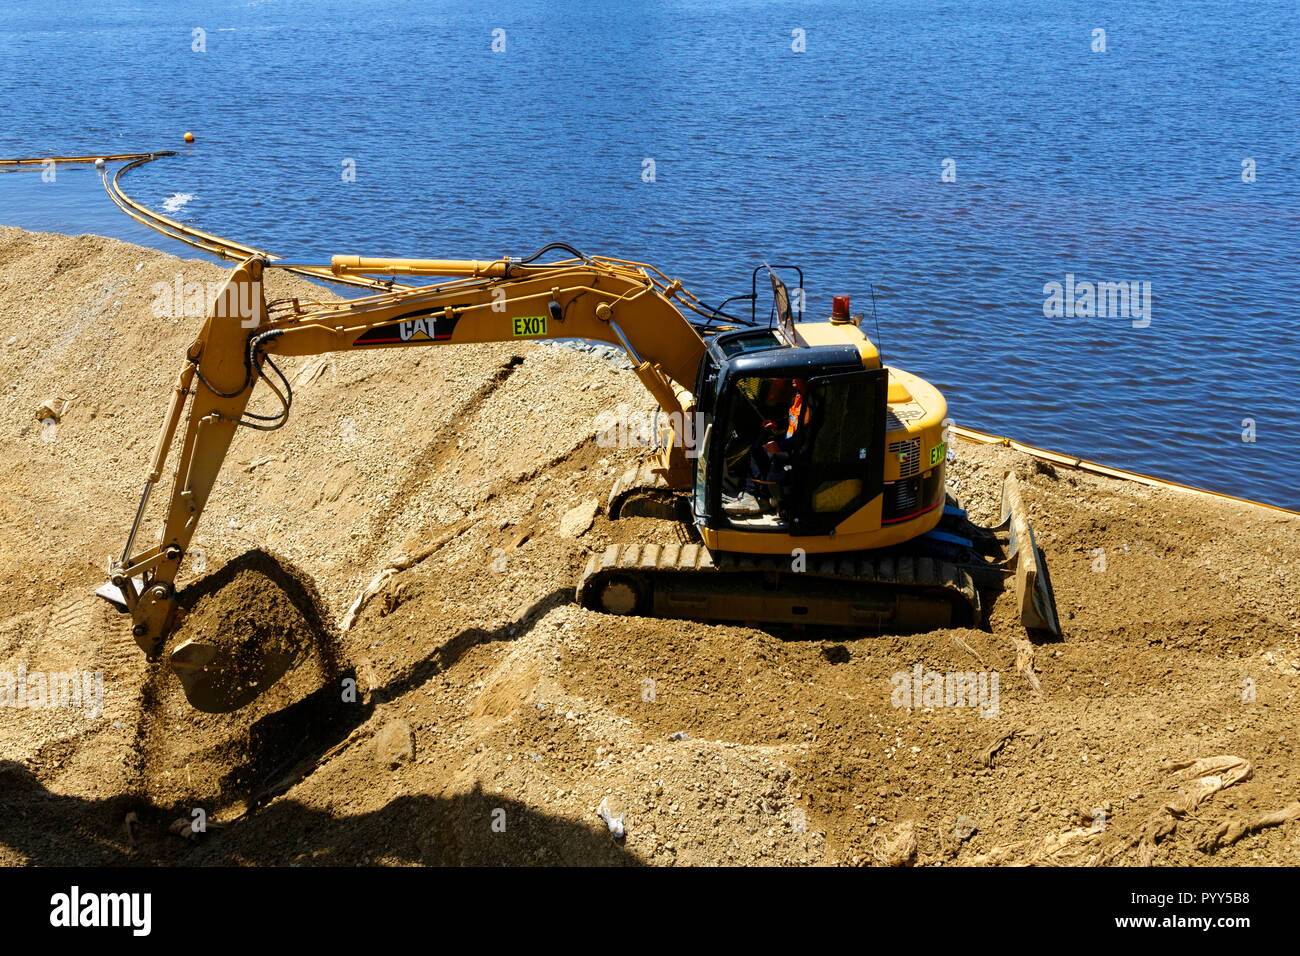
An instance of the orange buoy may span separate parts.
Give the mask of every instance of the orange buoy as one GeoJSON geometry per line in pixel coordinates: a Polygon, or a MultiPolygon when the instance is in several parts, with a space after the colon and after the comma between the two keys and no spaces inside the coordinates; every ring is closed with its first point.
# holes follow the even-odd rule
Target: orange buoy
{"type": "Polygon", "coordinates": [[[195,140],[192,132],[186,132],[184,135],[184,141],[187,143],[191,143],[195,140]]]}

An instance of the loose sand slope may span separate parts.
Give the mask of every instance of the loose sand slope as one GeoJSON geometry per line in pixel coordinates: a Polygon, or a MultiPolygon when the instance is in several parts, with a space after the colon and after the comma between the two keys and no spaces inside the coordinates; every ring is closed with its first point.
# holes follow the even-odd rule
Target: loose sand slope
{"type": "MultiPolygon", "coordinates": [[[[314,649],[309,660],[245,710],[219,717],[189,710],[169,674],[145,664],[123,618],[90,594],[125,537],[170,386],[201,320],[152,317],[153,283],[220,280],[223,269],[95,237],[66,238],[0,228],[0,582],[0,672],[103,671],[104,716],[75,709],[0,708],[0,862],[339,863],[980,863],[1021,862],[1300,863],[1300,823],[1271,826],[1232,842],[1216,835],[1231,820],[1247,822],[1297,801],[1300,519],[1245,506],[1041,468],[1001,450],[959,446],[953,488],[979,520],[995,519],[996,491],[1007,466],[1021,472],[1062,611],[1065,641],[1034,648],[1038,693],[1016,666],[1018,630],[1003,599],[987,629],[836,641],[786,639],[753,629],[598,616],[571,604],[571,588],[588,556],[610,542],[680,540],[680,528],[644,519],[612,523],[602,514],[577,538],[559,531],[566,512],[603,495],[638,453],[595,446],[593,418],[599,410],[648,404],[635,378],[586,353],[537,345],[340,355],[292,364],[297,396],[290,425],[271,435],[241,430],[198,533],[206,570],[186,569],[182,637],[231,627],[287,635],[314,649]],[[995,669],[1001,678],[997,716],[962,708],[891,707],[891,676],[919,665],[937,672],[995,669]],[[346,609],[376,573],[402,555],[422,557],[387,581],[348,632],[337,630],[346,609]],[[71,402],[52,434],[34,418],[44,398],[71,402]],[[1176,772],[1170,761],[1237,756],[1252,768],[1223,763],[1176,772]],[[172,831],[201,807],[209,832],[191,840],[172,831]],[[627,829],[618,842],[597,813],[602,803],[627,829]]],[[[323,296],[304,282],[280,280],[270,295],[323,296]]]]}

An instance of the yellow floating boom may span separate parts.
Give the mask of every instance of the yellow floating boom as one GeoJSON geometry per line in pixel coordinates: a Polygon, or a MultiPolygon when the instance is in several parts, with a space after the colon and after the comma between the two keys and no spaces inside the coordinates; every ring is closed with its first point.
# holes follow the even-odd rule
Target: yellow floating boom
{"type": "Polygon", "coordinates": [[[953,425],[950,433],[963,440],[979,444],[996,445],[1009,448],[1054,465],[1123,480],[1132,481],[1146,485],[1205,495],[1221,499],[1268,509],[1289,515],[1300,516],[1300,512],[1273,505],[1150,476],[1039,448],[1008,438],[970,428],[953,425]]]}

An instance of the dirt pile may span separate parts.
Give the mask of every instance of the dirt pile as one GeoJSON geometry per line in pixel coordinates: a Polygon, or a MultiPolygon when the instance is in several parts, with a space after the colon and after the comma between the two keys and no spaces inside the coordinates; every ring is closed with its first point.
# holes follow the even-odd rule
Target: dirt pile
{"type": "Polygon", "coordinates": [[[164,665],[154,668],[142,702],[143,717],[139,738],[144,766],[142,781],[152,801],[163,806],[198,807],[215,820],[246,811],[300,755],[294,749],[302,741],[280,738],[286,714],[311,712],[315,720],[339,718],[344,700],[357,698],[354,677],[339,664],[334,630],[319,618],[319,598],[307,576],[261,550],[246,553],[181,593],[184,616],[169,645],[185,660],[199,665],[186,687],[164,665]]]}
{"type": "Polygon", "coordinates": [[[307,576],[291,572],[265,552],[254,550],[185,592],[187,601],[195,604],[177,627],[171,661],[184,664],[194,672],[186,689],[194,706],[214,712],[231,712],[265,696],[269,687],[282,696],[281,706],[295,681],[319,682],[336,675],[334,635],[319,617],[319,597],[307,576]],[[218,707],[205,707],[198,702],[197,688],[218,707]],[[214,658],[220,658],[225,666],[218,666],[214,658]]]}
{"type": "MultiPolygon", "coordinates": [[[[597,414],[649,406],[638,382],[604,355],[546,346],[492,346],[330,356],[288,363],[296,394],[293,419],[277,433],[239,433],[198,532],[198,548],[180,581],[188,614],[177,637],[236,643],[259,634],[299,661],[265,696],[233,714],[196,713],[163,665],[146,665],[123,618],[92,596],[109,553],[120,551],[171,383],[201,318],[155,319],[150,308],[154,282],[219,280],[224,270],[93,237],[67,238],[0,230],[0,582],[13,598],[0,623],[0,671],[103,673],[103,709],[0,707],[0,862],[513,863],[709,864],[1298,863],[1300,830],[1287,812],[1300,787],[1295,753],[1300,665],[1300,520],[1276,512],[1035,465],[1004,449],[958,445],[950,486],[979,522],[996,521],[1002,474],[1016,468],[1052,573],[1066,638],[1025,649],[1006,599],[995,604],[988,627],[900,637],[785,638],[754,629],[603,616],[573,605],[572,588],[589,556],[614,543],[686,541],[679,525],[588,513],[640,453],[596,444],[597,414]],[[951,706],[917,692],[930,674],[997,675],[995,707],[951,706]],[[1183,772],[1200,760],[1251,771],[1184,804],[1201,778],[1183,772]],[[69,403],[51,429],[35,413],[50,395],[69,403]],[[214,825],[195,834],[195,810],[214,825]]],[[[314,286],[272,275],[268,296],[323,297],[314,286]]]]}

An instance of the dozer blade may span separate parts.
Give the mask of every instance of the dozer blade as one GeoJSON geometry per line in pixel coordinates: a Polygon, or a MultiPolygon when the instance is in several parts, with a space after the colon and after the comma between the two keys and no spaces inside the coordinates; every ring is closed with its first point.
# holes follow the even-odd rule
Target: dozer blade
{"type": "Polygon", "coordinates": [[[1016,605],[1019,609],[1021,623],[1026,629],[1046,632],[1059,639],[1061,633],[1055,599],[1043,554],[1037,545],[1020,492],[1018,481],[1013,473],[1008,473],[1004,481],[1002,497],[1002,514],[999,528],[1007,528],[1010,536],[1008,547],[1008,569],[1014,573],[1016,605]]]}
{"type": "Polygon", "coordinates": [[[171,667],[181,682],[188,701],[198,710],[210,713],[224,713],[236,710],[250,703],[286,673],[295,660],[295,655],[284,650],[263,648],[252,644],[245,644],[233,649],[218,646],[206,641],[190,639],[178,645],[170,656],[171,667]]]}

